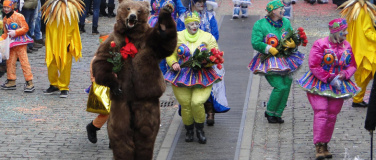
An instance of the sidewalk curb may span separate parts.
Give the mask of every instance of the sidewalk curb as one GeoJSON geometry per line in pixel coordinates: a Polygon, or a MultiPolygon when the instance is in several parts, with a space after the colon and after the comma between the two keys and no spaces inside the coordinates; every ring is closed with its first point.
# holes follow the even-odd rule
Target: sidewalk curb
{"type": "Polygon", "coordinates": [[[249,99],[248,104],[245,115],[246,117],[244,121],[244,126],[242,136],[242,140],[238,159],[241,160],[249,160],[251,156],[252,140],[254,127],[258,98],[258,94],[260,90],[260,81],[261,77],[257,75],[254,75],[251,73],[253,75],[250,93],[248,99],[249,99]]]}
{"type": "MultiPolygon", "coordinates": [[[[172,147],[174,143],[176,135],[178,134],[178,129],[180,128],[181,122],[181,118],[178,114],[178,110],[176,110],[175,114],[169,127],[167,133],[160,149],[157,157],[156,160],[167,160],[169,156],[173,156],[171,155],[169,155],[172,147]]],[[[179,133],[180,135],[180,132],[179,133]]]]}

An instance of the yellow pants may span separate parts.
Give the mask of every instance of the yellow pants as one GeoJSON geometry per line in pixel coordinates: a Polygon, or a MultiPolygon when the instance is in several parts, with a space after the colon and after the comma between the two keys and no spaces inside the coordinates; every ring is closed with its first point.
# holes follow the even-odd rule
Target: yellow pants
{"type": "Polygon", "coordinates": [[[205,88],[196,88],[180,87],[172,86],[172,87],[174,94],[178,101],[181,106],[181,114],[184,125],[190,125],[194,123],[194,122],[199,123],[204,123],[205,121],[205,113],[204,104],[208,99],[210,95],[212,89],[212,85],[209,86],[205,88]]]}
{"type": "MultiPolygon", "coordinates": [[[[50,84],[54,86],[59,88],[61,90],[69,90],[70,77],[72,62],[72,56],[67,56],[67,60],[63,70],[59,70],[56,62],[56,59],[54,58],[51,63],[49,67],[48,65],[48,78],[50,82],[50,84]]],[[[59,68],[62,68],[61,65],[59,68]]]]}
{"type": "Polygon", "coordinates": [[[353,97],[353,102],[356,103],[361,103],[363,100],[367,86],[370,81],[373,77],[372,78],[372,73],[369,74],[366,79],[362,82],[361,81],[361,75],[362,69],[358,69],[355,73],[354,75],[355,81],[359,88],[360,86],[361,90],[358,94],[353,97]]]}

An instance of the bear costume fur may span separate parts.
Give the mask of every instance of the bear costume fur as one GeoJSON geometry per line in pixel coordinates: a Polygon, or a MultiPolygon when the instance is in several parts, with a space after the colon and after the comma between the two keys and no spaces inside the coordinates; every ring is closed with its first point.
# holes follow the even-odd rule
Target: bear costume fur
{"type": "Polygon", "coordinates": [[[150,27],[147,22],[149,14],[149,2],[124,0],[120,3],[117,11],[116,22],[114,26],[114,30],[104,42],[99,47],[96,53],[96,57],[93,62],[93,73],[96,83],[110,87],[111,110],[108,122],[108,133],[110,141],[110,146],[113,150],[114,159],[145,160],[152,159],[154,144],[159,129],[160,121],[160,104],[159,99],[165,91],[166,85],[163,75],[159,67],[161,60],[171,55],[176,48],[177,42],[177,32],[175,23],[171,15],[172,10],[171,6],[166,6],[161,9],[158,21],[154,28],[150,27]],[[126,45],[125,38],[127,37],[134,44],[138,51],[136,55],[121,61],[123,65],[121,71],[115,74],[112,70],[114,65],[106,60],[112,56],[109,52],[120,52],[120,48],[126,45]],[[111,41],[116,42],[116,47],[111,49],[111,41]]]}

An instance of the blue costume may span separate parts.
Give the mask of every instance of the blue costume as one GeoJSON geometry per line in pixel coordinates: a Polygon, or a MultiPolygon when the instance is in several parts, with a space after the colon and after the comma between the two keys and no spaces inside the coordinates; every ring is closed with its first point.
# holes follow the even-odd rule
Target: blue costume
{"type": "MultiPolygon", "coordinates": [[[[167,4],[168,3],[173,4],[174,8],[174,10],[172,14],[171,14],[173,17],[175,21],[179,15],[184,15],[185,11],[186,13],[186,9],[183,5],[181,1],[182,0],[151,0],[150,3],[152,7],[151,14],[148,20],[148,24],[152,27],[154,27],[154,26],[158,20],[158,17],[160,9],[162,6],[167,4]]],[[[163,59],[160,64],[160,68],[163,74],[165,74],[166,73],[168,68],[165,59],[163,59]]]]}
{"type": "MultiPolygon", "coordinates": [[[[211,12],[206,11],[206,8],[204,11],[200,12],[199,12],[201,19],[200,25],[200,29],[206,32],[208,32],[212,34],[215,38],[217,42],[219,38],[219,34],[217,22],[213,13],[211,12]]],[[[185,29],[184,19],[184,15],[183,15],[179,17],[176,22],[177,22],[177,31],[181,31],[185,29]]]]}

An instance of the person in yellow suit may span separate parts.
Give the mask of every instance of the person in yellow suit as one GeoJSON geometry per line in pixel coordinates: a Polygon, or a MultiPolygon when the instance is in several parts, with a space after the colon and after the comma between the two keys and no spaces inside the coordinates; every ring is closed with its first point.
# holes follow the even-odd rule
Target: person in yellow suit
{"type": "Polygon", "coordinates": [[[367,0],[349,0],[342,4],[339,8],[343,8],[341,15],[347,19],[348,25],[348,34],[346,38],[351,45],[355,58],[357,66],[357,70],[354,75],[355,81],[357,85],[362,89],[357,95],[353,97],[353,107],[367,107],[367,103],[363,100],[368,83],[373,79],[375,73],[376,67],[376,33],[375,29],[376,13],[376,6],[367,0]]]}
{"type": "Polygon", "coordinates": [[[194,126],[196,129],[196,135],[200,144],[206,144],[206,138],[203,130],[205,119],[205,114],[204,103],[209,99],[213,84],[222,80],[222,77],[214,69],[212,64],[206,62],[202,62],[203,67],[196,70],[189,67],[185,67],[181,68],[180,65],[187,61],[193,54],[197,48],[204,46],[207,50],[211,50],[213,48],[218,48],[216,40],[212,34],[208,32],[205,32],[199,29],[200,15],[196,12],[186,12],[184,21],[186,30],[178,32],[178,46],[172,55],[166,58],[167,64],[173,69],[167,71],[164,79],[171,83],[174,94],[181,106],[181,112],[182,120],[187,131],[185,139],[186,142],[192,142],[194,134],[194,126]]]}
{"type": "Polygon", "coordinates": [[[48,71],[48,78],[50,82],[50,86],[47,90],[43,91],[45,95],[46,94],[53,94],[51,93],[61,90],[60,98],[64,98],[68,97],[69,89],[70,77],[72,61],[72,57],[74,57],[76,61],[82,57],[81,51],[82,47],[78,23],[79,21],[79,14],[83,14],[84,4],[82,0],[68,0],[64,1],[56,0],[48,0],[41,8],[43,17],[46,23],[46,38],[45,42],[46,52],[46,58],[45,58],[48,71]]]}

